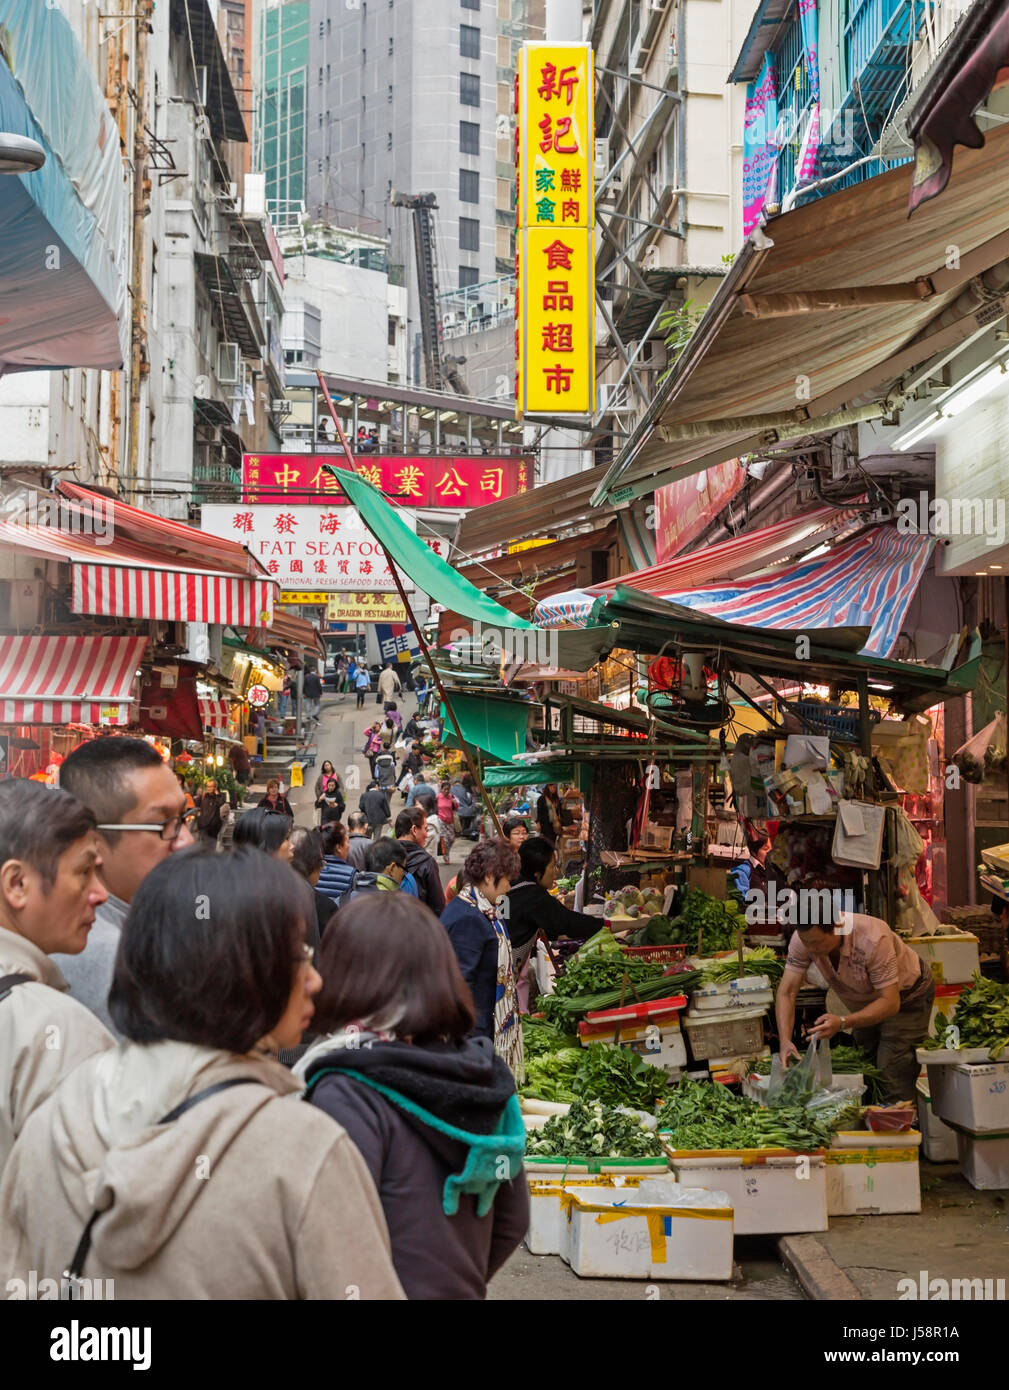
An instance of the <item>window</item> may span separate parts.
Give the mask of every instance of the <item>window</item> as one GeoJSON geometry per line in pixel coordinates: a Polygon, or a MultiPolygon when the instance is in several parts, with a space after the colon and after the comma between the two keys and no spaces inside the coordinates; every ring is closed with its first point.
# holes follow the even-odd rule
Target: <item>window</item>
{"type": "Polygon", "coordinates": [[[323,114],[324,113],[320,112],[318,118],[318,125],[321,130],[323,126],[323,114]]]}
{"type": "Polygon", "coordinates": [[[459,288],[461,289],[478,284],[480,278],[478,269],[466,266],[459,266],[459,288]]]}
{"type": "Polygon", "coordinates": [[[318,158],[317,163],[317,173],[321,175],[323,168],[322,160],[318,158]]]}
{"type": "Polygon", "coordinates": [[[460,201],[471,203],[479,203],[479,172],[471,170],[459,169],[459,195],[460,201]]]}
{"type": "Polygon", "coordinates": [[[393,137],[391,131],[387,133],[387,144],[386,148],[391,151],[393,148],[393,137]]]}
{"type": "Polygon", "coordinates": [[[480,127],[478,123],[464,121],[460,121],[460,153],[480,154],[480,127]]]}
{"type": "Polygon", "coordinates": [[[478,74],[460,73],[460,100],[463,105],[479,107],[480,103],[480,80],[478,74]]]}
{"type": "Polygon", "coordinates": [[[464,24],[460,26],[460,52],[463,57],[480,58],[480,28],[464,24]]]}
{"type": "Polygon", "coordinates": [[[388,346],[395,347],[397,340],[397,323],[396,319],[392,317],[388,317],[387,324],[387,338],[388,346]]]}
{"type": "Polygon", "coordinates": [[[323,77],[324,71],[322,67],[320,67],[318,73],[318,83],[321,85],[323,82],[323,77]]]}
{"type": "Polygon", "coordinates": [[[331,65],[326,63],[326,79],[327,83],[330,81],[331,65]]]}
{"type": "Polygon", "coordinates": [[[461,4],[462,8],[472,10],[480,10],[480,0],[461,0],[461,4]]]}
{"type": "Polygon", "coordinates": [[[479,236],[480,224],[478,219],[461,217],[459,221],[459,245],[462,250],[478,251],[480,243],[479,236]]]}
{"type": "Polygon", "coordinates": [[[319,26],[319,36],[321,39],[324,35],[324,22],[320,19],[319,26]]]}
{"type": "Polygon", "coordinates": [[[388,87],[388,91],[387,100],[390,105],[393,101],[393,85],[389,83],[388,87]]]}
{"type": "Polygon", "coordinates": [[[388,40],[388,55],[389,57],[393,56],[394,50],[394,41],[393,36],[390,36],[388,40]]]}
{"type": "Polygon", "coordinates": [[[331,31],[331,20],[328,16],[326,19],[326,32],[328,35],[331,31]]]}

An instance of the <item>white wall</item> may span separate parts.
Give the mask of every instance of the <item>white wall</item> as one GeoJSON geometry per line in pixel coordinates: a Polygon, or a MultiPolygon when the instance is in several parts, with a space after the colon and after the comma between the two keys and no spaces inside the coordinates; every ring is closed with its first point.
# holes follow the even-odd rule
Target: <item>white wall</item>
{"type": "Polygon", "coordinates": [[[388,281],[383,273],[320,257],[299,256],[285,259],[285,295],[317,305],[322,313],[322,345],[320,367],[325,372],[379,383],[388,381],[388,281]]]}

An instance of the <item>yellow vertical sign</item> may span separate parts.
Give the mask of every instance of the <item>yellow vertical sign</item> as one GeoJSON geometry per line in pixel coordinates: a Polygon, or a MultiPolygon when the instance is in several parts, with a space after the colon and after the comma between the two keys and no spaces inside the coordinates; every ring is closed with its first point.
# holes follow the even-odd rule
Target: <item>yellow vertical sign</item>
{"type": "Polygon", "coordinates": [[[524,43],[520,56],[516,96],[517,219],[519,232],[516,262],[516,394],[518,418],[524,413],[591,414],[594,408],[594,320],[593,55],[589,44],[524,43]]]}

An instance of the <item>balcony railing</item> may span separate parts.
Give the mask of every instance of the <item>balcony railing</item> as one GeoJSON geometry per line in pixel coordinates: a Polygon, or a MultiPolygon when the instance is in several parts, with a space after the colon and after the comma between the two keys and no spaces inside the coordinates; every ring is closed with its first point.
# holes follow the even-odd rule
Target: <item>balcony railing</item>
{"type": "Polygon", "coordinates": [[[193,488],[196,499],[200,501],[228,501],[237,499],[241,493],[242,483],[240,470],[221,460],[204,460],[196,459],[193,465],[193,488]]]}

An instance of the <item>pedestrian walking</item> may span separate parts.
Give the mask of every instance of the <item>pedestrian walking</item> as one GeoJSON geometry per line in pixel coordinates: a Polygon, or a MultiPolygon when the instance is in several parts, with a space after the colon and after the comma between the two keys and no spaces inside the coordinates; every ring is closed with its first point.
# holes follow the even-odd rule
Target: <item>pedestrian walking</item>
{"type": "Polygon", "coordinates": [[[112,1033],[116,1032],[107,1004],[121,931],[130,903],[147,874],[164,859],[194,845],[194,811],[186,812],[185,796],[176,779],[155,748],[142,739],[111,736],[82,743],[66,757],[60,768],[60,786],[91,812],[97,823],[101,861],[99,876],[109,895],[98,907],[86,949],[78,954],[58,954],[54,959],[74,998],[91,1010],[112,1033]]]}
{"type": "Polygon", "coordinates": [[[304,1080],[310,1104],[336,1121],[359,1149],[378,1192],[389,1231],[394,1266],[408,1299],[484,1299],[488,1282],[522,1240],[528,1224],[528,1193],[521,1165],[525,1134],[512,1075],[485,1039],[472,1037],[473,1006],[444,930],[428,908],[395,891],[383,899],[364,893],[344,908],[331,925],[322,949],[326,984],[317,1001],[317,1023],[327,1031],[296,1065],[296,1075],[304,1080]]]}
{"type": "Polygon", "coordinates": [[[475,787],[471,774],[466,773],[452,783],[452,790],[457,802],[461,837],[475,841],[479,839],[478,827],[479,813],[479,805],[476,799],[475,787]]]}
{"type": "Polygon", "coordinates": [[[316,780],[314,789],[315,807],[320,813],[320,825],[342,818],[345,808],[345,801],[339,778],[331,761],[327,759],[323,763],[320,775],[316,780]]]}
{"type": "Polygon", "coordinates": [[[248,786],[251,776],[251,762],[248,752],[242,743],[231,744],[228,755],[229,761],[236,780],[240,785],[248,786]]]}
{"type": "Polygon", "coordinates": [[[358,870],[348,859],[349,839],[347,829],[343,822],[329,822],[320,832],[324,861],[318,882],[319,888],[331,897],[338,905],[343,895],[353,888],[358,870]]]}
{"type": "Polygon", "coordinates": [[[378,699],[380,703],[385,703],[387,707],[394,701],[396,695],[401,692],[402,686],[398,675],[391,664],[387,662],[380,674],[378,680],[378,699]]]}
{"type": "Polygon", "coordinates": [[[407,868],[416,885],[418,898],[439,915],[446,904],[436,861],[426,849],[427,829],[427,819],[423,810],[419,805],[399,812],[395,824],[395,837],[405,843],[408,851],[407,868]]]}
{"type": "Polygon", "coordinates": [[[354,681],[356,694],[356,708],[361,710],[364,706],[366,693],[371,690],[371,681],[370,674],[363,665],[356,670],[354,681]]]}
{"type": "Polygon", "coordinates": [[[360,810],[367,817],[369,835],[374,840],[378,839],[391,818],[391,810],[387,792],[379,788],[377,781],[372,780],[360,800],[360,810]]]}
{"type": "Polygon", "coordinates": [[[455,839],[455,818],[459,808],[458,802],[452,791],[450,779],[443,779],[437,797],[437,816],[440,823],[440,843],[439,847],[443,862],[447,865],[450,861],[450,852],[455,839]]]}
{"type": "Polygon", "coordinates": [[[286,795],[280,791],[280,780],[276,778],[270,778],[267,783],[266,791],[258,804],[260,808],[279,813],[287,817],[293,822],[293,813],[286,795]]]}
{"type": "Polygon", "coordinates": [[[93,814],[67,793],[28,780],[10,779],[0,783],[0,1174],[29,1116],[51,1095],[66,1076],[92,1054],[114,1047],[114,1038],[84,1004],[71,997],[52,952],[75,957],[85,949],[98,912],[109,896],[99,877],[100,845],[93,814]],[[59,1046],[46,1046],[46,1038],[57,1038],[59,1046]]]}
{"type": "Polygon", "coordinates": [[[556,847],[556,843],[561,831],[561,804],[556,784],[551,783],[544,786],[536,806],[536,813],[540,836],[556,847]]]}
{"type": "Polygon", "coordinates": [[[375,779],[383,790],[390,791],[396,786],[396,768],[395,757],[391,749],[383,748],[374,758],[373,770],[375,779]]]}
{"type": "Polygon", "coordinates": [[[280,719],[286,719],[290,702],[295,691],[295,684],[292,676],[289,671],[284,678],[282,688],[278,696],[278,711],[280,719]]]}
{"type": "Polygon", "coordinates": [[[200,842],[206,847],[216,848],[219,834],[228,816],[229,808],[227,795],[219,791],[216,779],[211,778],[205,782],[202,791],[195,802],[196,821],[200,842]]]}
{"type": "Polygon", "coordinates": [[[366,868],[366,855],[368,850],[373,842],[368,833],[368,825],[367,818],[361,810],[350,813],[347,819],[348,835],[347,859],[361,872],[366,868]]]}
{"type": "Polygon", "coordinates": [[[463,975],[472,992],[475,1008],[475,1034],[492,1040],[496,1052],[508,1064],[519,1085],[524,1079],[523,1047],[517,996],[517,982],[508,930],[499,905],[510,889],[512,878],[519,879],[519,860],[513,849],[501,840],[486,840],[477,844],[467,857],[459,877],[460,889],[441,915],[463,975]]]}
{"type": "Polygon", "coordinates": [[[302,692],[305,714],[310,718],[319,719],[323,689],[323,682],[316,668],[312,668],[305,671],[302,680],[302,692]]]}
{"type": "Polygon", "coordinates": [[[368,760],[371,776],[375,778],[375,760],[377,755],[382,749],[382,727],[381,720],[376,718],[366,731],[364,744],[361,751],[368,760]]]}
{"type": "MultiPolygon", "coordinates": [[[[292,830],[289,838],[292,849],[291,867],[312,887],[316,912],[316,932],[313,944],[317,946],[328,923],[335,913],[338,905],[334,898],[317,887],[324,865],[324,854],[322,837],[320,829],[296,826],[292,830]]],[[[317,968],[319,963],[317,953],[314,962],[317,968]]]]}
{"type": "Polygon", "coordinates": [[[278,1049],[295,1045],[310,1023],[321,981],[306,954],[305,931],[315,916],[310,891],[287,866],[247,848],[228,855],[190,854],[159,866],[140,887],[125,926],[109,1003],[125,1039],[121,1047],[82,1062],[18,1142],[0,1190],[0,1278],[61,1278],[72,1256],[72,1272],[90,1279],[112,1279],[118,1299],[344,1299],[350,1286],[367,1299],[401,1299],[379,1201],[359,1152],[342,1129],[309,1105],[291,1104],[302,1084],[275,1060],[278,1049]],[[202,901],[214,905],[206,920],[192,909],[202,901]]]}

